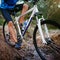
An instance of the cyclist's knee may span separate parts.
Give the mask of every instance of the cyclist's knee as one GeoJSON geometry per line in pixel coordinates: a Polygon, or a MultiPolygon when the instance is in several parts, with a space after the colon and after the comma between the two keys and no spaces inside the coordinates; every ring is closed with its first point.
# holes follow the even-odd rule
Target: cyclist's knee
{"type": "Polygon", "coordinates": [[[8,21],[8,23],[12,23],[12,21],[8,21]]]}
{"type": "Polygon", "coordinates": [[[8,23],[12,22],[12,20],[6,20],[7,24],[8,23]]]}
{"type": "Polygon", "coordinates": [[[12,27],[13,26],[13,22],[11,21],[9,21],[8,24],[9,27],[12,27]]]}
{"type": "Polygon", "coordinates": [[[24,3],[23,8],[28,9],[29,6],[26,4],[25,5],[24,3]]]}

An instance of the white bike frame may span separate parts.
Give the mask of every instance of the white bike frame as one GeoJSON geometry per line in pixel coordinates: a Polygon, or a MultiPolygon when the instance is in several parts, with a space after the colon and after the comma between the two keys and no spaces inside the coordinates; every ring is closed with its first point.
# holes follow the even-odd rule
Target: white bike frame
{"type": "MultiPolygon", "coordinates": [[[[25,33],[28,28],[30,23],[32,20],[32,19],[36,13],[39,13],[37,6],[38,5],[34,5],[34,7],[30,9],[23,14],[17,17],[15,17],[15,21],[17,25],[18,29],[18,31],[22,39],[23,39],[23,37],[25,33]],[[32,11],[30,18],[28,20],[27,26],[25,30],[23,36],[21,33],[20,26],[19,28],[19,23],[20,17],[21,17],[31,12],[32,11]]],[[[45,20],[43,16],[41,17],[43,18],[38,19],[38,17],[36,15],[37,24],[40,35],[42,39],[42,42],[46,44],[48,43],[46,42],[42,31],[41,23],[41,19],[44,20],[45,20]]],[[[48,38],[49,36],[48,30],[46,24],[44,24],[46,33],[47,35],[48,38]]]]}

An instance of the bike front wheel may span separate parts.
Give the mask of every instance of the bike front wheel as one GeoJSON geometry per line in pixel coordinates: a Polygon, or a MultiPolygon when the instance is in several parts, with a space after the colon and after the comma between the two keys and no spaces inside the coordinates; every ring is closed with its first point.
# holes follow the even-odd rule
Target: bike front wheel
{"type": "Polygon", "coordinates": [[[52,20],[44,20],[46,21],[42,21],[41,24],[42,29],[45,40],[47,43],[48,44],[44,44],[42,41],[42,40],[41,36],[39,32],[38,26],[35,27],[33,35],[33,42],[36,50],[38,54],[42,60],[46,60],[46,55],[48,55],[48,51],[46,50],[50,50],[50,46],[58,51],[59,53],[58,49],[59,51],[59,47],[57,47],[60,43],[60,25],[59,24],[52,20]],[[48,38],[44,29],[44,25],[46,24],[48,29],[49,34],[49,38],[48,38]],[[49,41],[49,39],[50,39],[50,40],[49,41]],[[53,47],[53,46],[54,46],[55,47],[53,47]]]}

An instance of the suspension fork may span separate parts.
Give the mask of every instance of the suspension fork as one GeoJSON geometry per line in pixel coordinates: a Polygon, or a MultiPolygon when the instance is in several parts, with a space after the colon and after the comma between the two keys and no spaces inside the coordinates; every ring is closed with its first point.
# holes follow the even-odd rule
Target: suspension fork
{"type": "Polygon", "coordinates": [[[39,34],[41,35],[42,41],[44,44],[48,44],[47,43],[45,40],[42,29],[41,24],[41,19],[38,19],[37,15],[36,17],[37,23],[39,34]]]}
{"type": "MultiPolygon", "coordinates": [[[[48,28],[46,24],[44,24],[44,29],[48,39],[51,41],[49,34],[48,28]]],[[[45,21],[44,17],[42,16],[43,21],[45,21]]]]}
{"type": "Polygon", "coordinates": [[[46,24],[44,24],[44,29],[46,34],[49,41],[51,41],[49,34],[48,29],[46,24]]]}
{"type": "MultiPolygon", "coordinates": [[[[44,24],[44,29],[48,38],[49,38],[49,34],[48,29],[46,24],[44,24]]],[[[42,15],[42,20],[45,21],[44,17],[42,15]]]]}

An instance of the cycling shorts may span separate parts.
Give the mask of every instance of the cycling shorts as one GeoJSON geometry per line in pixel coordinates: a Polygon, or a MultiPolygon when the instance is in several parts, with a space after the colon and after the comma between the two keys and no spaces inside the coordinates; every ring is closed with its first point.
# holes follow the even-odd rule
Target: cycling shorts
{"type": "Polygon", "coordinates": [[[7,22],[8,23],[9,21],[13,21],[12,20],[11,14],[15,11],[16,13],[21,10],[22,10],[23,6],[23,4],[18,4],[20,5],[16,5],[13,9],[1,9],[2,14],[4,18],[7,22]]]}

